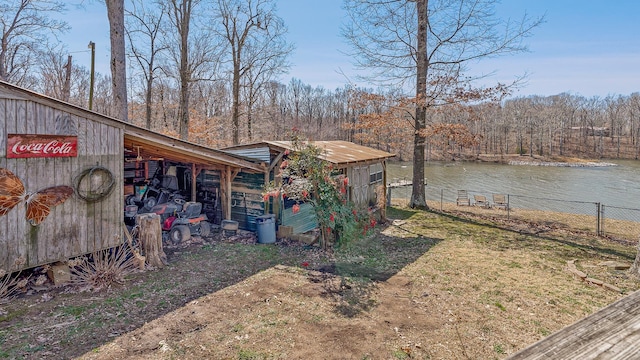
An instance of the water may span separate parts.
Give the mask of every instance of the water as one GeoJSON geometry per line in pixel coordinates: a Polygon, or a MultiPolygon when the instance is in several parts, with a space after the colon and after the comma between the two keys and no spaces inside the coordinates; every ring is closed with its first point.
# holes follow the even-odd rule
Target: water
{"type": "MultiPolygon", "coordinates": [[[[598,202],[610,206],[640,209],[640,161],[613,161],[618,166],[600,167],[557,167],[495,164],[491,163],[459,163],[427,162],[425,166],[425,176],[427,183],[427,199],[440,201],[441,189],[444,189],[445,201],[454,202],[456,189],[464,189],[472,193],[484,194],[489,198],[493,193],[549,199],[591,202],[598,202]]],[[[412,164],[408,162],[387,163],[387,179],[389,183],[403,179],[412,180],[412,164]]],[[[411,187],[392,189],[392,198],[410,198],[411,187]]]]}

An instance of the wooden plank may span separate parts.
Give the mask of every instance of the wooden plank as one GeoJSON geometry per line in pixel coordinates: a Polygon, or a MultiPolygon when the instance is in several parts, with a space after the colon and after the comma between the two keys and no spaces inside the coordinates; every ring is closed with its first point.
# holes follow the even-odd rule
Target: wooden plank
{"type": "Polygon", "coordinates": [[[112,174],[116,183],[115,187],[106,199],[104,200],[108,210],[108,226],[106,234],[104,235],[107,242],[107,247],[112,247],[121,243],[123,239],[122,227],[124,204],[124,198],[122,190],[123,185],[122,176],[117,174],[122,174],[124,165],[123,155],[123,146],[121,130],[109,125],[107,140],[108,155],[104,165],[112,174]]]}
{"type": "MultiPolygon", "coordinates": [[[[38,225],[36,229],[31,229],[30,246],[29,252],[32,259],[32,264],[41,264],[46,263],[47,257],[47,251],[49,244],[52,239],[56,224],[45,220],[42,224],[38,225]]],[[[47,182],[54,177],[54,166],[50,167],[48,159],[42,158],[35,158],[27,160],[29,174],[28,174],[34,187],[26,188],[29,193],[35,192],[49,186],[55,186],[47,182]]],[[[46,111],[46,107],[34,102],[30,101],[27,107],[27,118],[30,118],[31,127],[26,130],[31,134],[47,134],[46,111]]],[[[54,214],[50,214],[48,218],[54,216],[54,214]]]]}
{"type": "MultiPolygon", "coordinates": [[[[89,252],[88,225],[89,211],[87,202],[83,201],[77,201],[73,219],[77,222],[77,232],[79,251],[80,253],[85,254],[89,252]]],[[[84,161],[87,155],[87,140],[86,136],[87,132],[87,120],[76,116],[72,116],[72,121],[76,124],[78,135],[78,152],[79,160],[73,165],[72,170],[76,177],[83,169],[86,164],[84,161]]]]}
{"type": "Polygon", "coordinates": [[[549,336],[509,357],[510,360],[557,359],[629,359],[640,352],[640,291],[636,291],[595,313],[549,336]]]}
{"type": "MultiPolygon", "coordinates": [[[[87,245],[90,252],[95,251],[100,245],[100,239],[97,239],[97,219],[100,215],[100,205],[94,202],[92,203],[87,203],[88,216],[87,221],[87,245]]],[[[96,148],[99,148],[100,144],[96,144],[96,140],[100,135],[96,136],[96,128],[98,124],[91,121],[87,121],[87,149],[84,167],[89,167],[97,162],[96,153],[96,148]]]]}
{"type": "MultiPolygon", "coordinates": [[[[0,219],[0,234],[8,234],[5,236],[0,236],[0,269],[9,270],[9,249],[10,243],[8,224],[8,217],[3,215],[0,219]]],[[[0,168],[7,168],[6,149],[6,143],[7,125],[8,121],[6,112],[7,100],[0,97],[0,119],[4,120],[0,122],[0,168]]]]}
{"type": "MultiPolygon", "coordinates": [[[[18,234],[18,217],[19,209],[14,208],[1,218],[6,222],[7,243],[5,249],[5,260],[2,268],[7,271],[13,271],[13,262],[18,257],[19,251],[19,242],[20,234],[18,234]]],[[[4,100],[5,128],[5,133],[16,133],[16,100],[4,100]]],[[[16,172],[16,162],[19,160],[9,160],[5,158],[5,168],[14,173],[16,172]]]]}
{"type": "Polygon", "coordinates": [[[115,134],[113,138],[114,142],[114,156],[112,156],[113,161],[112,170],[114,175],[115,187],[111,195],[116,199],[117,205],[114,210],[116,211],[115,219],[116,223],[116,233],[118,237],[124,241],[124,230],[123,211],[125,206],[124,199],[124,186],[123,182],[124,162],[124,129],[114,127],[113,130],[115,134]]]}
{"type": "MultiPolygon", "coordinates": [[[[50,216],[53,220],[52,229],[52,233],[48,238],[49,245],[45,251],[47,262],[59,261],[63,261],[69,258],[70,249],[73,245],[73,231],[74,225],[71,213],[73,212],[75,199],[72,197],[60,205],[53,208],[50,216]],[[56,252],[49,251],[52,247],[56,252]]],[[[52,172],[53,186],[58,186],[62,185],[73,186],[72,181],[72,175],[70,165],[71,161],[77,161],[77,157],[71,158],[56,158],[50,159],[53,167],[52,172]]],[[[64,112],[48,106],[44,106],[47,126],[46,134],[56,134],[58,131],[56,121],[57,117],[64,116],[64,112]]]]}
{"type": "Polygon", "coordinates": [[[72,115],[66,112],[62,111],[55,111],[54,126],[55,130],[54,134],[65,135],[73,135],[78,136],[77,122],[72,115]]]}
{"type": "Polygon", "coordinates": [[[32,102],[23,102],[23,109],[21,112],[21,117],[25,120],[25,125],[24,134],[37,134],[37,121],[36,104],[32,102]]]}
{"type": "MultiPolygon", "coordinates": [[[[28,258],[28,249],[30,238],[29,226],[24,217],[26,213],[24,204],[19,204],[12,212],[18,217],[13,220],[16,224],[15,234],[16,234],[17,253],[14,254],[14,259],[20,258],[24,258],[26,261],[25,267],[30,267],[33,265],[32,260],[28,258]]],[[[26,102],[21,100],[14,100],[14,110],[12,117],[15,122],[15,133],[23,134],[27,132],[26,106],[26,102]]],[[[27,165],[27,159],[16,159],[14,172],[21,180],[25,184],[25,188],[30,185],[29,181],[27,165]]]]}
{"type": "MultiPolygon", "coordinates": [[[[110,243],[109,236],[110,223],[114,209],[113,208],[115,204],[107,198],[102,201],[97,202],[100,207],[100,216],[97,230],[100,249],[108,248],[110,243]]],[[[97,126],[99,139],[96,139],[99,145],[98,160],[96,164],[100,166],[108,167],[109,139],[109,126],[105,124],[100,124],[97,126]]]]}

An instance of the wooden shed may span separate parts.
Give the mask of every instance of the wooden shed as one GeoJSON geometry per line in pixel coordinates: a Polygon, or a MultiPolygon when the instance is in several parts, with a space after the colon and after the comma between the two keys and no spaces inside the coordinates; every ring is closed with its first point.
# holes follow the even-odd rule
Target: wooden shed
{"type": "Polygon", "coordinates": [[[133,188],[124,184],[128,176],[149,178],[149,165],[159,161],[191,169],[191,199],[198,196],[198,175],[202,176],[203,170],[217,172],[220,218],[230,219],[232,202],[231,181],[240,172],[264,174],[265,165],[229,154],[172,138],[47,97],[5,82],[0,82],[0,269],[11,272],[68,259],[119,245],[123,240],[123,216],[125,188],[129,191],[133,188]]]}
{"type": "MultiPolygon", "coordinates": [[[[384,206],[384,201],[380,197],[386,195],[386,159],[396,156],[394,154],[349,142],[337,141],[313,141],[313,145],[321,149],[320,159],[333,164],[336,169],[349,178],[348,198],[361,208],[384,206]]],[[[292,141],[264,141],[250,144],[236,146],[224,149],[228,152],[246,157],[267,165],[264,176],[263,184],[272,181],[278,182],[280,178],[280,168],[285,152],[295,150],[292,141]]],[[[302,204],[299,211],[295,215],[291,208],[293,204],[285,202],[277,205],[274,210],[279,220],[280,225],[292,226],[294,234],[301,233],[314,229],[317,225],[313,209],[310,205],[302,204]]]]}

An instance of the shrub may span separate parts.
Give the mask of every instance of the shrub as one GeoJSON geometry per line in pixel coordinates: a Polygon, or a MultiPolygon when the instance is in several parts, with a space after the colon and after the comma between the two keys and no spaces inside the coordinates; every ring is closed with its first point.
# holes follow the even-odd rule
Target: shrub
{"type": "Polygon", "coordinates": [[[349,241],[367,230],[371,225],[375,225],[370,215],[358,210],[347,198],[349,181],[348,177],[337,170],[328,162],[321,160],[322,150],[311,143],[294,135],[292,139],[293,151],[285,153],[281,166],[282,184],[277,184],[272,182],[267,187],[264,198],[267,202],[271,196],[275,198],[285,197],[296,202],[292,209],[295,214],[299,209],[299,204],[303,202],[312,204],[321,230],[320,242],[322,247],[327,248],[330,243],[342,244],[349,241]]]}
{"type": "Polygon", "coordinates": [[[69,261],[72,275],[72,284],[80,286],[86,290],[90,290],[97,291],[104,288],[107,288],[114,284],[121,284],[125,281],[125,276],[133,272],[136,268],[135,262],[130,248],[127,244],[123,244],[113,248],[95,252],[89,256],[75,259],[69,261]]]}

